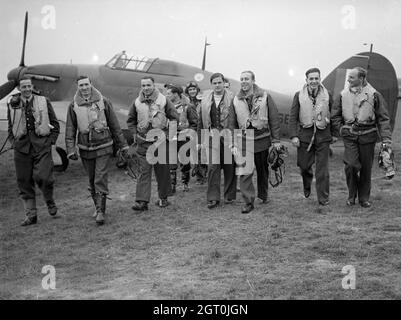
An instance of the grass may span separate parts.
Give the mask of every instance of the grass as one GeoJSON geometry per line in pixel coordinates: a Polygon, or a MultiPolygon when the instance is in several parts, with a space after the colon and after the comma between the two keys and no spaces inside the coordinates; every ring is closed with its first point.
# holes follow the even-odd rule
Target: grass
{"type": "MultiPolygon", "coordinates": [[[[258,204],[250,215],[242,215],[240,211],[243,203],[239,192],[236,203],[222,206],[215,210],[206,209],[206,186],[196,186],[192,180],[188,194],[178,190],[176,196],[171,198],[172,206],[160,210],[154,206],[156,184],[152,185],[152,200],[149,212],[136,214],[130,208],[134,200],[135,182],[114,166],[110,167],[109,184],[111,191],[105,226],[97,227],[92,217],[93,207],[87,191],[87,181],[81,162],[73,162],[67,172],[56,174],[55,196],[59,209],[57,218],[50,217],[42,200],[38,200],[39,218],[37,225],[25,228],[18,226],[24,216],[19,200],[11,151],[1,157],[0,178],[0,232],[1,250],[0,273],[0,299],[97,299],[101,298],[122,299],[401,299],[400,273],[401,233],[400,201],[401,197],[401,178],[398,174],[392,181],[384,180],[376,162],[373,170],[372,209],[363,209],[358,206],[349,209],[344,203],[347,197],[340,141],[330,161],[330,207],[318,208],[314,186],[309,200],[302,197],[302,184],[295,161],[295,149],[291,147],[284,183],[277,188],[269,190],[272,201],[269,205],[258,204]],[[354,265],[356,272],[356,290],[344,290],[341,285],[344,275],[340,272],[345,265],[354,265]],[[44,265],[53,265],[56,270],[56,290],[44,290],[41,285],[44,275],[41,271],[44,265]]],[[[401,149],[398,142],[394,145],[396,159],[400,159],[401,149]]]]}

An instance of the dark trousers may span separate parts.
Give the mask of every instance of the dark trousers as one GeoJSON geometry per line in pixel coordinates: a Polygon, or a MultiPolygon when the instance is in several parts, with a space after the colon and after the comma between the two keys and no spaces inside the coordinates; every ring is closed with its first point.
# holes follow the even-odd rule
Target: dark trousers
{"type": "Polygon", "coordinates": [[[360,144],[357,137],[357,140],[344,138],[343,137],[344,145],[344,157],[346,180],[349,193],[348,199],[355,200],[357,196],[360,202],[368,201],[370,197],[371,185],[371,176],[374,154],[375,142],[366,144],[360,144]]]}
{"type": "MultiPolygon", "coordinates": [[[[268,183],[269,175],[268,156],[269,150],[264,150],[254,154],[254,160],[256,169],[257,177],[257,197],[263,200],[267,200],[268,196],[268,183]]],[[[252,182],[253,172],[252,174],[240,176],[240,189],[244,200],[246,204],[254,203],[255,197],[255,189],[252,182]]]]}
{"type": "MultiPolygon", "coordinates": [[[[173,164],[170,164],[170,172],[172,185],[176,185],[177,183],[176,174],[177,176],[177,170],[179,166],[182,176],[181,174],[181,179],[182,183],[187,184],[189,183],[191,166],[190,161],[186,164],[179,163],[178,154],[178,152],[183,145],[189,141],[189,139],[186,141],[178,141],[177,144],[177,163],[173,164]]],[[[189,149],[187,152],[187,156],[189,157],[189,149]]]]}
{"type": "Polygon", "coordinates": [[[301,142],[300,146],[297,151],[297,164],[300,169],[303,182],[304,189],[309,190],[311,189],[311,185],[313,178],[313,174],[312,165],[316,162],[316,168],[315,172],[316,176],[316,186],[317,198],[319,202],[323,202],[329,199],[329,164],[330,142],[321,142],[317,144],[313,144],[309,152],[307,150],[309,143],[301,142]]]}
{"type": "Polygon", "coordinates": [[[108,166],[111,158],[111,154],[106,154],[104,155],[90,159],[81,158],[84,167],[87,173],[89,180],[89,189],[92,195],[94,193],[107,194],[109,193],[108,186],[108,166]]]}
{"type": "Polygon", "coordinates": [[[42,192],[45,201],[49,201],[53,200],[53,190],[54,184],[52,155],[50,146],[37,153],[34,153],[31,146],[29,154],[20,153],[17,149],[14,149],[14,159],[16,171],[17,182],[19,190],[20,196],[23,200],[35,199],[35,182],[42,192]]]}
{"type": "MultiPolygon", "coordinates": [[[[208,175],[207,201],[220,201],[220,189],[221,173],[221,169],[223,169],[224,177],[224,199],[231,200],[236,199],[236,193],[237,177],[235,174],[235,165],[233,156],[231,159],[231,164],[224,164],[224,150],[228,147],[224,147],[223,143],[220,143],[219,153],[220,153],[220,164],[213,164],[211,160],[211,156],[209,156],[208,175]]],[[[212,152],[210,147],[210,152],[212,152]]]]}
{"type": "MultiPolygon", "coordinates": [[[[148,149],[152,144],[151,142],[146,142],[142,141],[138,143],[138,147],[137,151],[139,155],[141,168],[139,177],[137,182],[136,191],[136,201],[142,201],[149,202],[151,195],[151,188],[152,168],[154,169],[157,183],[158,187],[158,195],[160,199],[166,199],[171,192],[170,166],[168,163],[164,164],[157,163],[152,165],[147,161],[146,157],[146,153],[148,149]]],[[[168,143],[166,143],[166,150],[168,150],[168,143]]],[[[167,153],[166,159],[168,159],[168,151],[167,153]]]]}

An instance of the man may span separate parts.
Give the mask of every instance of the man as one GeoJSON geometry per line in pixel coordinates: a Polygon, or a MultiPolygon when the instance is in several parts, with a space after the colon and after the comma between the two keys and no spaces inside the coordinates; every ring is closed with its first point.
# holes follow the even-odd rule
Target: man
{"type": "Polygon", "coordinates": [[[112,106],[111,102],[100,93],[92,84],[88,76],[80,76],[77,80],[77,90],[72,102],[68,107],[65,138],[68,158],[72,160],[78,160],[76,145],[79,149],[79,154],[89,179],[89,189],[94,203],[95,209],[94,217],[98,225],[102,225],[105,221],[106,205],[106,200],[109,193],[108,184],[108,167],[113,151],[114,140],[118,147],[123,153],[127,153],[128,148],[112,106]]]}
{"type": "Polygon", "coordinates": [[[224,175],[224,200],[226,204],[232,203],[236,198],[236,183],[235,166],[233,157],[228,147],[231,141],[227,141],[222,132],[228,131],[228,120],[229,110],[232,100],[229,94],[224,88],[224,76],[220,73],[213,73],[210,79],[212,90],[205,92],[202,99],[200,113],[198,123],[198,138],[200,142],[199,148],[204,148],[207,143],[204,138],[203,134],[207,133],[205,138],[209,140],[208,155],[208,183],[207,194],[208,208],[212,209],[216,207],[220,204],[220,189],[221,169],[223,169],[224,175]],[[221,133],[219,140],[214,146],[212,135],[217,132],[221,133]],[[217,157],[220,161],[213,161],[217,157]],[[223,155],[229,155],[229,159],[223,155]]]}
{"type": "MultiPolygon", "coordinates": [[[[177,128],[177,138],[180,133],[184,133],[186,129],[190,129],[195,132],[197,128],[197,124],[198,118],[195,105],[187,103],[187,99],[183,99],[183,96],[181,91],[178,87],[174,86],[170,86],[167,90],[167,98],[172,102],[175,107],[180,119],[177,128]]],[[[185,192],[189,191],[188,182],[189,184],[190,176],[191,165],[189,162],[186,164],[181,164],[182,181],[185,192]]],[[[176,191],[177,179],[177,170],[178,166],[175,162],[174,164],[170,164],[170,174],[172,186],[172,191],[173,195],[176,191]]],[[[177,145],[177,153],[183,145],[190,140],[189,136],[186,140],[182,141],[178,140],[177,145]]]]}
{"type": "Polygon", "coordinates": [[[321,74],[319,68],[312,68],[306,71],[306,82],[301,91],[296,92],[290,113],[289,124],[290,136],[292,143],[297,149],[297,164],[300,169],[303,182],[303,187],[305,199],[309,197],[311,193],[311,185],[313,178],[313,174],[312,165],[316,162],[316,188],[318,203],[323,206],[329,205],[329,162],[330,144],[333,140],[331,132],[330,119],[330,112],[332,104],[332,100],[331,96],[327,90],[321,83],[321,74]]]}
{"type": "MultiPolygon", "coordinates": [[[[246,214],[254,210],[255,190],[252,180],[255,164],[257,175],[257,196],[263,204],[269,203],[268,194],[268,181],[269,175],[268,160],[269,148],[272,144],[278,150],[280,147],[280,131],[279,116],[277,108],[273,100],[270,95],[255,84],[255,74],[251,71],[243,71],[240,76],[241,88],[239,92],[235,95],[229,118],[229,123],[231,130],[238,128],[241,129],[242,134],[239,138],[242,144],[243,151],[250,156],[246,157],[247,161],[251,160],[250,170],[238,171],[238,175],[240,175],[240,188],[245,204],[242,209],[242,213],[246,214]],[[248,136],[245,130],[253,130],[253,138],[248,136]],[[252,143],[253,151],[248,149],[249,143],[252,143]]],[[[234,153],[238,152],[236,145],[234,153]]]]}
{"type": "MultiPolygon", "coordinates": [[[[168,160],[166,163],[158,163],[152,164],[147,161],[147,150],[157,141],[151,137],[147,137],[147,133],[153,129],[161,130],[166,133],[168,126],[168,120],[179,121],[179,116],[173,104],[162,94],[155,88],[154,80],[151,76],[146,76],[141,79],[141,90],[138,97],[132,104],[129,111],[127,122],[128,127],[134,139],[134,143],[137,143],[137,152],[140,156],[141,168],[141,173],[136,186],[136,201],[132,208],[134,211],[143,211],[148,210],[148,204],[150,200],[151,192],[151,178],[152,166],[154,169],[157,182],[159,199],[155,204],[160,207],[165,207],[170,204],[167,200],[168,196],[171,192],[171,183],[168,160]]],[[[166,150],[168,150],[168,144],[166,138],[163,142],[166,150]]],[[[161,147],[158,151],[165,149],[161,147]]],[[[164,133],[164,138],[168,135],[164,133]]]]}
{"type": "Polygon", "coordinates": [[[384,146],[391,146],[391,132],[389,118],[386,103],[382,95],[366,81],[367,71],[360,67],[356,67],[349,72],[348,79],[349,87],[344,89],[334,103],[332,113],[332,124],[335,130],[336,135],[341,135],[344,142],[344,159],[346,180],[349,192],[348,199],[346,203],[349,207],[354,205],[357,197],[360,205],[364,208],[371,208],[371,202],[369,201],[371,188],[371,171],[373,163],[375,145],[378,138],[378,133],[384,146]]]}
{"type": "Polygon", "coordinates": [[[55,144],[60,130],[59,124],[52,106],[49,100],[44,96],[32,94],[33,87],[31,79],[27,77],[24,77],[19,80],[18,88],[20,92],[9,99],[7,104],[8,108],[8,138],[14,149],[14,158],[18,188],[24,206],[26,217],[21,226],[27,226],[37,223],[37,213],[35,189],[35,183],[41,190],[50,215],[53,216],[57,214],[57,207],[54,200],[53,193],[54,187],[53,166],[51,146],[55,144]]]}
{"type": "MultiPolygon", "coordinates": [[[[190,101],[196,108],[197,115],[198,117],[200,112],[201,100],[197,98],[200,92],[200,89],[197,83],[193,81],[190,81],[186,86],[185,90],[185,94],[189,97],[190,101]]],[[[194,166],[192,175],[196,175],[196,184],[201,185],[202,185],[206,182],[207,166],[205,163],[202,163],[202,150],[198,150],[198,164],[195,164],[194,166]]]]}

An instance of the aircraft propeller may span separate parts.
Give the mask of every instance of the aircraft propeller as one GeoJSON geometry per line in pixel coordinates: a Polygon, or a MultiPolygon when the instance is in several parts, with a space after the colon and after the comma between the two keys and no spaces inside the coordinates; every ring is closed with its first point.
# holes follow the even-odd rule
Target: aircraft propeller
{"type": "Polygon", "coordinates": [[[13,91],[16,86],[17,86],[18,80],[22,70],[26,68],[24,61],[27,31],[28,19],[28,12],[26,12],[25,17],[24,30],[22,51],[20,63],[18,67],[10,71],[7,76],[9,81],[5,83],[0,86],[0,100],[1,100],[13,91]]]}

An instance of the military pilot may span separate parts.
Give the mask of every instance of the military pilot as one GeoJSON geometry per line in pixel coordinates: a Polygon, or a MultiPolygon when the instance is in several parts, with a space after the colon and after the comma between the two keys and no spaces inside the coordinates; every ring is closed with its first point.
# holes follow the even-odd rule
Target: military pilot
{"type": "Polygon", "coordinates": [[[18,89],[21,90],[19,94],[11,96],[8,102],[8,137],[14,149],[14,159],[19,193],[24,205],[26,218],[21,225],[26,226],[37,223],[37,213],[35,189],[35,183],[41,190],[48,209],[49,215],[54,216],[57,212],[57,207],[54,200],[53,194],[54,184],[52,155],[51,150],[51,146],[55,144],[60,130],[58,121],[50,101],[46,97],[32,94],[33,87],[31,79],[27,77],[23,77],[19,81],[18,89]]]}
{"type": "Polygon", "coordinates": [[[360,67],[352,69],[349,73],[348,78],[349,86],[342,91],[340,96],[334,102],[331,114],[335,134],[342,136],[344,143],[344,159],[346,180],[349,192],[346,204],[349,206],[355,205],[356,198],[358,198],[360,206],[367,208],[371,207],[371,202],[369,201],[371,188],[371,177],[374,154],[374,148],[379,135],[383,145],[391,146],[391,130],[389,117],[385,100],[381,94],[367,82],[367,71],[360,67]]]}
{"type": "Polygon", "coordinates": [[[146,76],[141,79],[141,91],[130,107],[127,122],[128,127],[137,146],[137,153],[139,154],[141,163],[140,174],[136,188],[136,199],[135,203],[131,208],[136,211],[143,211],[148,210],[148,205],[151,195],[151,182],[152,166],[154,169],[158,186],[158,194],[159,198],[155,204],[160,207],[165,207],[169,205],[167,199],[169,194],[171,194],[171,183],[169,166],[168,161],[164,163],[149,163],[147,155],[148,150],[154,143],[158,143],[157,139],[148,135],[152,129],[156,129],[165,133],[161,143],[164,144],[164,148],[159,148],[158,152],[162,150],[168,150],[167,132],[168,128],[168,120],[179,122],[179,115],[171,101],[170,101],[155,88],[154,79],[150,76],[146,76]]]}

